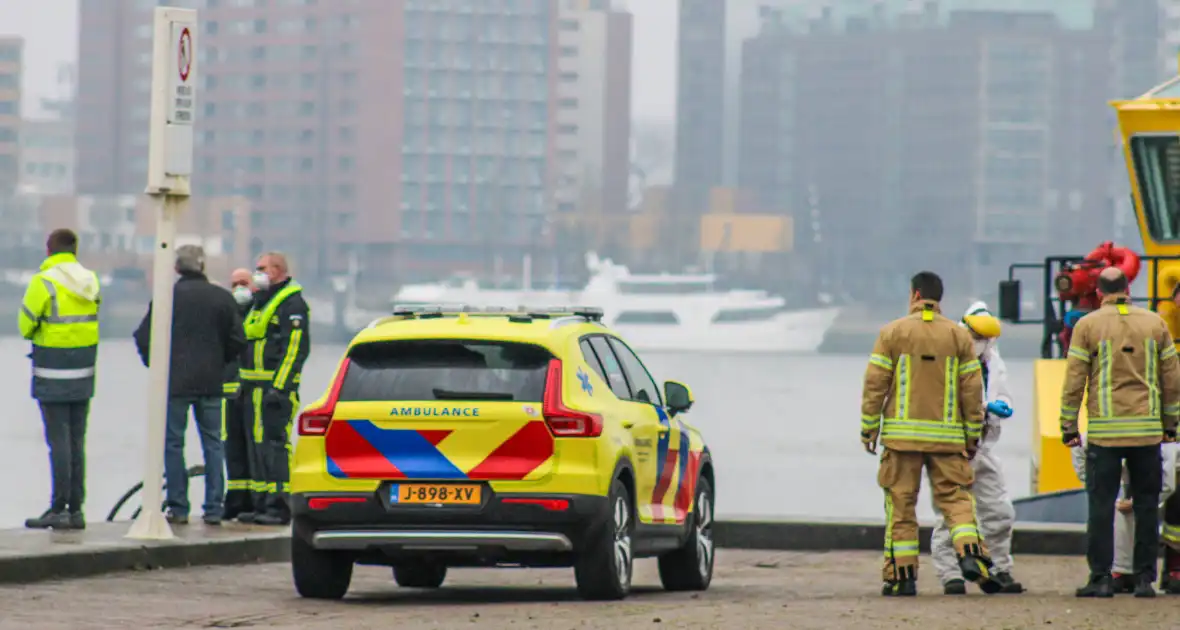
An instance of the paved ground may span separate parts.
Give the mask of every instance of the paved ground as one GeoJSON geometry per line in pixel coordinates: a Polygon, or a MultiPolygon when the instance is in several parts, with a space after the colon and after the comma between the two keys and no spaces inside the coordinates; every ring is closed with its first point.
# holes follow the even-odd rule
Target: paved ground
{"type": "Polygon", "coordinates": [[[1138,601],[1127,596],[1105,601],[1079,600],[1071,596],[1084,563],[1078,558],[1028,557],[1020,559],[1018,575],[1033,591],[1019,596],[942,597],[929,571],[922,578],[923,596],[904,600],[883,599],[877,595],[878,554],[860,551],[823,554],[721,551],[713,588],[703,594],[673,594],[660,591],[652,562],[644,561],[637,571],[637,592],[623,603],[589,603],[576,600],[571,571],[484,570],[452,572],[444,588],[436,592],[400,590],[392,582],[388,570],[360,567],[348,600],[328,603],[299,600],[293,593],[287,564],[155,571],[62,582],[0,588],[0,630],[60,629],[65,630],[140,628],[267,628],[352,630],[402,628],[618,629],[631,627],[821,629],[895,630],[904,627],[1004,630],[1052,627],[1072,630],[1174,628],[1180,626],[1180,597],[1138,601]]]}

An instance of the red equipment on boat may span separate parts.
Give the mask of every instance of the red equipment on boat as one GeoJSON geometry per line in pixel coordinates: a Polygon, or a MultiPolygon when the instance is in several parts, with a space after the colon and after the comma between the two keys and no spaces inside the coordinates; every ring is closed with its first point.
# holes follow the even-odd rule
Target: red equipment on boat
{"type": "MultiPolygon", "coordinates": [[[[1097,291],[1097,282],[1099,274],[1108,267],[1117,267],[1126,275],[1129,284],[1134,281],[1141,268],[1140,256],[1128,248],[1115,246],[1112,241],[1106,241],[1087,254],[1081,262],[1070,264],[1055,277],[1054,284],[1060,297],[1072,303],[1070,310],[1086,312],[1098,309],[1101,299],[1097,291]]],[[[1063,348],[1068,349],[1072,326],[1066,325],[1059,335],[1063,348]]]]}

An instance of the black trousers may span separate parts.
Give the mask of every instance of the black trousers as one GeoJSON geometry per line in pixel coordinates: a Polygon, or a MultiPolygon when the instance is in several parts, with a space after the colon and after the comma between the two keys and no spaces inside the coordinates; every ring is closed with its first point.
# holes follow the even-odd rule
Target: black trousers
{"type": "Polygon", "coordinates": [[[253,493],[260,480],[257,447],[254,427],[251,422],[252,416],[246,411],[249,403],[238,396],[223,398],[222,408],[223,418],[223,432],[222,437],[225,447],[227,475],[227,490],[225,500],[225,518],[232,519],[243,513],[254,512],[253,493]]]}
{"type": "Polygon", "coordinates": [[[1164,503],[1162,519],[1163,523],[1163,542],[1165,546],[1165,563],[1162,570],[1164,574],[1171,574],[1180,570],[1180,492],[1174,491],[1164,503]]]}
{"type": "Polygon", "coordinates": [[[293,392],[277,404],[267,404],[265,393],[270,385],[257,386],[253,384],[242,388],[243,404],[250,404],[249,423],[262,440],[255,444],[258,467],[253,499],[255,513],[263,513],[285,519],[290,519],[289,491],[291,446],[291,431],[299,403],[298,394],[293,392]]]}
{"type": "Polygon", "coordinates": [[[74,402],[40,403],[46,441],[49,451],[52,481],[51,510],[59,511],[81,512],[85,497],[85,441],[89,404],[87,400],[74,402]]]}
{"type": "Polygon", "coordinates": [[[1136,575],[1156,577],[1159,548],[1159,497],[1162,487],[1162,463],[1160,446],[1110,447],[1089,444],[1086,450],[1085,468],[1089,510],[1087,526],[1088,545],[1087,556],[1091,576],[1110,575],[1114,557],[1114,528],[1115,504],[1120,486],[1124,460],[1127,469],[1135,519],[1133,566],[1136,575]]]}

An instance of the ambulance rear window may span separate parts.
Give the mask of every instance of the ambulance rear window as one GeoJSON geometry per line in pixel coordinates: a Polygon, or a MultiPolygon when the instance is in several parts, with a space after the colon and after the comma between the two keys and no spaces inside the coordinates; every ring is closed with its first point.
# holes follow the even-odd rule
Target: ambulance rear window
{"type": "Polygon", "coordinates": [[[453,340],[377,341],[356,346],[349,353],[350,365],[340,391],[339,401],[513,401],[540,402],[543,397],[548,364],[553,357],[548,350],[532,344],[453,340]]]}

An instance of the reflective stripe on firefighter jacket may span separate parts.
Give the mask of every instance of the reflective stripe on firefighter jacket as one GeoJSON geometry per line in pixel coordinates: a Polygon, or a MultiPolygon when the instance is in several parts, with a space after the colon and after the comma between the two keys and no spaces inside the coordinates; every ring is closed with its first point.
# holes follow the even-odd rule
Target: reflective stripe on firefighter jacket
{"type": "Polygon", "coordinates": [[[98,315],[101,302],[100,285],[97,275],[79,263],[74,255],[62,253],[51,256],[42,263],[40,270],[28,283],[18,318],[21,336],[32,342],[32,396],[42,402],[73,402],[93,398],[99,331],[98,315]]]}
{"type": "Polygon", "coordinates": [[[937,302],[926,301],[913,305],[910,314],[882,327],[865,372],[862,402],[862,439],[874,439],[879,436],[884,447],[900,451],[957,452],[976,446],[981,433],[983,417],[981,364],[975,355],[970,333],[953,321],[941,315],[937,302]]]}
{"type": "Polygon", "coordinates": [[[1164,430],[1175,431],[1180,413],[1180,364],[1172,337],[1164,321],[1156,313],[1131,305],[1126,295],[1117,294],[1105,297],[1101,307],[1080,320],[1074,330],[1067,358],[1067,366],[1061,405],[1060,422],[1062,434],[1077,433],[1079,409],[1088,386],[1090,394],[1087,398],[1088,442],[1102,446],[1141,446],[1161,443],[1164,430]]]}
{"type": "Polygon", "coordinates": [[[256,305],[247,315],[244,326],[248,345],[247,354],[239,374],[243,384],[269,382],[276,390],[287,391],[297,388],[299,383],[302,360],[306,358],[306,321],[301,322],[279,321],[278,311],[288,299],[301,293],[301,286],[292,280],[282,287],[260,308],[256,305]],[[285,342],[281,358],[274,367],[266,366],[267,341],[285,342]]]}

